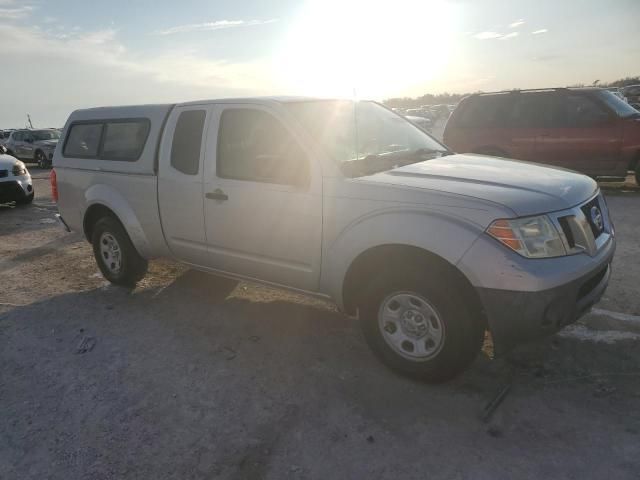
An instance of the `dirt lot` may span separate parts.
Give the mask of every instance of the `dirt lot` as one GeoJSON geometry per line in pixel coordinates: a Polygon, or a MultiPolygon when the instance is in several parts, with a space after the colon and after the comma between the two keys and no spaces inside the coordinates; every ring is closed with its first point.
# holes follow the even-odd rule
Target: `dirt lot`
{"type": "Polygon", "coordinates": [[[640,459],[640,195],[617,193],[607,195],[620,239],[611,286],[598,309],[565,332],[494,361],[482,355],[467,373],[446,385],[430,386],[399,377],[379,364],[367,348],[354,322],[322,302],[249,284],[238,284],[193,272],[169,262],[152,262],[150,273],[134,292],[109,286],[98,273],[88,244],[78,234],[68,235],[51,222],[54,211],[45,173],[34,170],[37,196],[32,207],[0,207],[0,479],[286,479],[438,479],[639,478],[640,459]],[[483,408],[508,383],[511,390],[488,422],[480,419],[483,408]],[[82,343],[89,351],[77,353],[82,343]]]}

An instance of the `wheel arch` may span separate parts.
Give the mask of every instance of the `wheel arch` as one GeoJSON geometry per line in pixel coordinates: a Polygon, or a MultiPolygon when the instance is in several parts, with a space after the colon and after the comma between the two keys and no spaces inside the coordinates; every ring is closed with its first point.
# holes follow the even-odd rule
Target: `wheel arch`
{"type": "MultiPolygon", "coordinates": [[[[422,248],[410,245],[396,244],[386,244],[370,248],[358,255],[348,267],[342,287],[342,294],[344,310],[351,315],[356,313],[358,303],[361,299],[360,295],[363,291],[367,281],[375,276],[377,272],[383,272],[391,268],[402,268],[418,266],[432,271],[446,282],[454,283],[457,292],[470,304],[471,311],[482,312],[482,303],[477,292],[465,275],[454,265],[437,254],[422,248]]],[[[486,327],[486,321],[482,315],[483,321],[486,327]]]]}
{"type": "Polygon", "coordinates": [[[91,237],[95,223],[104,216],[111,216],[120,222],[130,239],[132,243],[140,255],[146,258],[149,256],[149,243],[145,233],[134,211],[121,194],[109,186],[97,184],[88,189],[85,194],[86,203],[87,207],[83,216],[83,231],[87,240],[91,243],[91,237]]]}
{"type": "Polygon", "coordinates": [[[102,218],[108,216],[112,217],[120,221],[114,211],[100,203],[94,203],[86,211],[83,220],[83,230],[85,237],[88,242],[92,242],[93,229],[97,221],[102,218]]]}

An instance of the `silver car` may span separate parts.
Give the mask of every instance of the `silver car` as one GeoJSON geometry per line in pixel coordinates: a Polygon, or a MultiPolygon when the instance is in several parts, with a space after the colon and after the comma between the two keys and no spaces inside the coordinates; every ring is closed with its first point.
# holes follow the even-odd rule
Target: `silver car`
{"type": "Polygon", "coordinates": [[[9,154],[24,161],[37,163],[39,167],[46,168],[51,166],[52,158],[60,136],[60,132],[55,129],[47,129],[35,130],[26,129],[13,131],[5,144],[9,154]]]}
{"type": "Polygon", "coordinates": [[[8,140],[11,134],[14,130],[10,129],[6,130],[4,130],[0,131],[0,145],[5,145],[5,144],[8,140]]]}

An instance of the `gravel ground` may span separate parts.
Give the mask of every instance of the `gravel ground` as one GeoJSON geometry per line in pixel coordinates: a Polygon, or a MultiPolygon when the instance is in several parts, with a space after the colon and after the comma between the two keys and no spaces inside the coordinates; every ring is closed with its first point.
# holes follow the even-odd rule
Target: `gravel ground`
{"type": "Polygon", "coordinates": [[[133,292],[110,286],[98,273],[89,246],[78,234],[67,234],[51,221],[54,211],[45,174],[34,169],[37,198],[31,207],[0,207],[0,478],[5,479],[343,479],[438,479],[637,478],[640,468],[640,303],[638,283],[640,276],[640,196],[612,192],[607,198],[618,230],[619,245],[611,285],[598,310],[558,336],[521,348],[501,360],[481,355],[467,373],[447,384],[432,387],[400,377],[380,365],[369,351],[354,323],[323,302],[250,284],[238,284],[191,271],[168,261],[151,262],[150,274],[133,292]],[[512,388],[490,419],[482,421],[482,409],[507,384],[512,388]]]}

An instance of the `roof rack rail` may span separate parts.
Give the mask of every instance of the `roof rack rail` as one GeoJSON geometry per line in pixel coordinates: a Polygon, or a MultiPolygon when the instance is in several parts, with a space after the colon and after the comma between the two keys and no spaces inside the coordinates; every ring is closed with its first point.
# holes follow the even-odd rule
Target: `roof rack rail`
{"type": "Polygon", "coordinates": [[[502,94],[512,93],[531,92],[557,91],[565,91],[569,89],[569,87],[550,87],[546,88],[542,88],[522,89],[514,89],[497,91],[483,92],[476,92],[471,95],[475,95],[502,94]]]}

